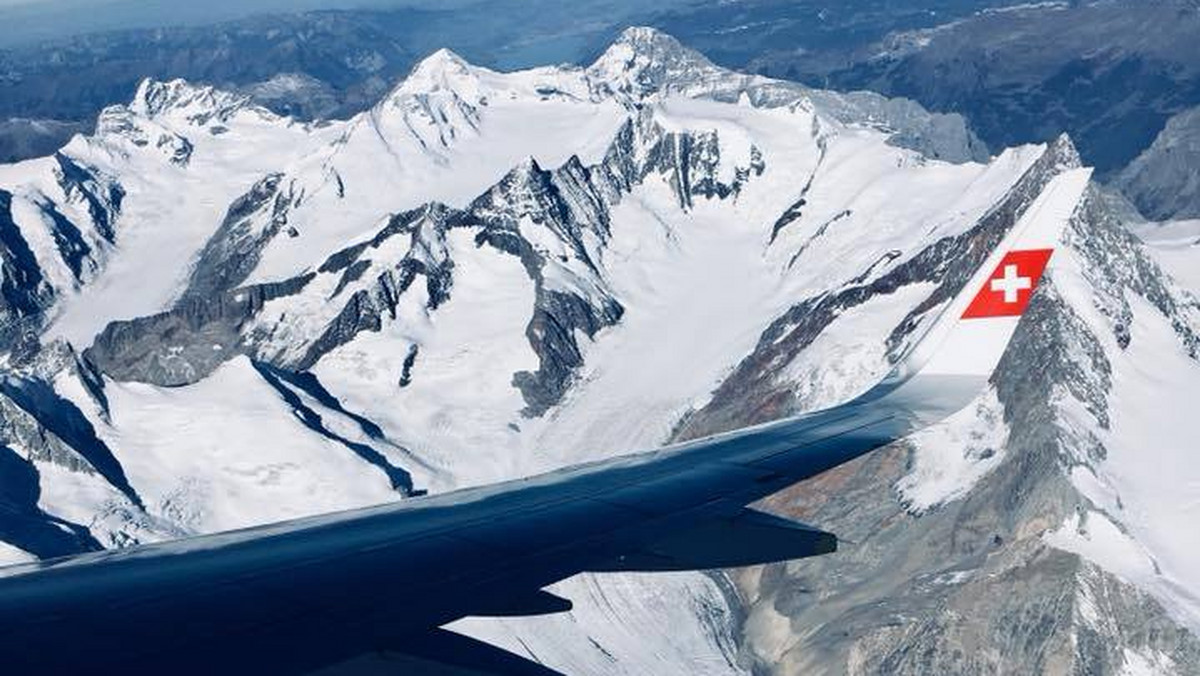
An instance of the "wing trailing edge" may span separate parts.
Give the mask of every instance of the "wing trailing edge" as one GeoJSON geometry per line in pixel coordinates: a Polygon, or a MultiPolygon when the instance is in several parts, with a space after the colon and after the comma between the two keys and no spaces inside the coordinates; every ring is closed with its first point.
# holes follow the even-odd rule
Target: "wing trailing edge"
{"type": "Polygon", "coordinates": [[[614,559],[609,567],[600,567],[594,572],[652,572],[720,569],[764,564],[778,561],[805,558],[834,552],[837,548],[837,538],[832,534],[801,523],[744,507],[735,516],[707,521],[681,531],[670,534],[614,559]]]}

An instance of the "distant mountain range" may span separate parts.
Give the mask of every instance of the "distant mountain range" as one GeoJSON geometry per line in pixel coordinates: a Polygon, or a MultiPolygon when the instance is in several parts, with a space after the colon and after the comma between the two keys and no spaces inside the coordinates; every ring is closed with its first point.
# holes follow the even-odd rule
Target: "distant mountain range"
{"type": "MultiPolygon", "coordinates": [[[[754,57],[749,63],[755,71],[820,83],[837,88],[865,88],[896,96],[908,96],[935,110],[953,110],[965,115],[981,138],[994,148],[1042,139],[1067,130],[1075,138],[1084,157],[1107,178],[1127,165],[1153,142],[1170,117],[1200,103],[1200,46],[1193,38],[1200,30],[1200,6],[1193,0],[1153,0],[1141,3],[1118,0],[1102,2],[1044,2],[986,11],[927,29],[895,32],[872,44],[814,51],[779,50],[754,57]]],[[[1147,191],[1141,190],[1142,205],[1156,215],[1179,212],[1200,213],[1194,197],[1188,202],[1146,202],[1147,191]]]]}
{"type": "MultiPolygon", "coordinates": [[[[695,45],[722,65],[840,90],[866,89],[917,101],[930,110],[963,113],[976,134],[992,149],[1051,140],[1066,131],[1104,180],[1124,189],[1145,215],[1160,219],[1200,215],[1200,202],[1188,185],[1195,172],[1162,169],[1167,165],[1194,166],[1199,157],[1176,149],[1174,161],[1132,161],[1149,149],[1170,118],[1200,104],[1200,49],[1192,38],[1200,29],[1200,10],[1194,0],[1116,0],[1019,4],[998,0],[938,0],[915,5],[874,0],[829,3],[750,0],[713,6],[676,2],[645,9],[625,1],[587,2],[571,6],[503,0],[482,5],[464,3],[441,9],[341,10],[259,16],[212,25],[131,30],[81,36],[0,51],[0,119],[0,159],[30,158],[62,144],[107,105],[127,100],[141,77],[180,78],[245,92],[275,111],[307,119],[348,117],[372,105],[420,56],[446,44],[481,64],[509,68],[552,62],[582,62],[593,57],[623,24],[634,21],[663,28],[695,45]]],[[[1184,126],[1177,121],[1170,134],[1173,148],[1192,147],[1178,140],[1184,126]]]]}
{"type": "Polygon", "coordinates": [[[870,387],[940,311],[1004,233],[1026,218],[1068,219],[1068,234],[989,390],[947,423],[772,499],[770,507],[839,532],[849,544],[826,559],[707,575],[580,577],[565,584],[573,613],[528,620],[472,621],[460,627],[570,674],[1196,673],[1200,668],[1200,595],[1191,409],[1200,393],[1200,291],[1187,273],[1200,260],[1190,225],[1147,246],[1130,233],[1068,137],[988,153],[961,117],[872,93],[840,93],[726,69],[654,28],[626,29],[590,63],[498,73],[439,49],[367,107],[343,121],[300,121],[259,106],[254,96],[321,87],[306,76],[268,79],[260,92],[149,78],[56,153],[0,168],[0,560],[11,562],[175,538],[474,485],[738,427],[843,401],[870,387]]]}

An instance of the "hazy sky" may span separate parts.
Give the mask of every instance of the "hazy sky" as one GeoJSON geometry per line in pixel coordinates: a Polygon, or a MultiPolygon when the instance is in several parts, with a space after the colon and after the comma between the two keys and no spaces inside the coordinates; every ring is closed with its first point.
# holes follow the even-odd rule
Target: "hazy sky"
{"type": "MultiPolygon", "coordinates": [[[[474,0],[216,0],[203,3],[206,9],[228,10],[238,8],[248,12],[267,10],[302,9],[328,7],[353,7],[375,5],[414,6],[434,8],[470,4],[474,0]]],[[[0,9],[18,7],[26,11],[51,10],[58,8],[101,8],[116,6],[147,9],[156,13],[163,10],[189,11],[187,7],[180,7],[178,0],[0,0],[0,9]]]]}
{"type": "Polygon", "coordinates": [[[36,41],[59,36],[93,31],[215,22],[262,12],[381,6],[386,7],[409,6],[428,8],[443,8],[472,4],[480,0],[205,0],[201,2],[182,2],[178,0],[0,0],[0,18],[6,29],[0,33],[0,46],[36,41]]]}
{"type": "MultiPolygon", "coordinates": [[[[0,0],[0,7],[11,7],[21,5],[33,5],[45,7],[52,7],[58,5],[64,5],[83,6],[94,5],[98,6],[116,4],[111,0],[0,0]]],[[[272,5],[285,7],[294,4],[325,4],[329,5],[360,4],[364,3],[342,2],[331,0],[327,2],[296,3],[285,0],[276,1],[268,0],[246,0],[240,4],[249,6],[258,5],[272,5]]],[[[120,4],[138,5],[137,4],[147,5],[162,4],[147,0],[132,0],[120,4]]],[[[419,0],[416,4],[421,4],[419,0]]]]}

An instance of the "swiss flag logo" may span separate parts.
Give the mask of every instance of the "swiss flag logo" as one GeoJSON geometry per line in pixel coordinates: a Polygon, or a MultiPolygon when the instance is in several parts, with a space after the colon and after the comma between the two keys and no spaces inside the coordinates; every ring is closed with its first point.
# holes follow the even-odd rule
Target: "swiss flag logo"
{"type": "Polygon", "coordinates": [[[1021,315],[1028,305],[1052,254],[1053,249],[1038,249],[1032,250],[1010,251],[999,264],[963,314],[963,319],[1015,316],[1021,315]]]}

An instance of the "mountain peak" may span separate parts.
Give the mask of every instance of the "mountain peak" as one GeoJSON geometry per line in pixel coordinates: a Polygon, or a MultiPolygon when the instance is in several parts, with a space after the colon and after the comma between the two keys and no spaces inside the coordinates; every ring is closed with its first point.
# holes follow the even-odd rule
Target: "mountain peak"
{"type": "Polygon", "coordinates": [[[480,77],[481,68],[472,65],[450,50],[442,48],[434,52],[416,64],[408,76],[372,109],[372,126],[385,138],[393,138],[396,134],[413,138],[425,149],[447,148],[463,135],[476,133],[486,101],[483,82],[480,77]]]}
{"type": "Polygon", "coordinates": [[[194,84],[182,79],[162,81],[147,77],[140,83],[129,108],[133,111],[151,118],[177,110],[185,111],[189,114],[210,113],[223,118],[250,104],[250,97],[220,90],[211,86],[194,84]]]}
{"type": "Polygon", "coordinates": [[[624,29],[613,42],[613,46],[620,45],[628,45],[642,51],[649,50],[661,50],[674,51],[687,49],[684,45],[671,35],[658,29],[647,26],[631,26],[624,29]]]}
{"type": "Polygon", "coordinates": [[[516,172],[533,175],[541,173],[543,171],[539,163],[533,155],[527,155],[518,163],[515,169],[516,172]]]}
{"type": "Polygon", "coordinates": [[[1074,169],[1084,166],[1082,159],[1079,154],[1078,150],[1069,134],[1064,132],[1048,145],[1047,153],[1056,159],[1057,165],[1065,169],[1074,169]]]}
{"type": "Polygon", "coordinates": [[[546,182],[548,174],[531,154],[512,167],[506,175],[494,186],[504,192],[510,192],[518,190],[526,191],[535,190],[530,186],[536,186],[546,182]]]}
{"type": "Polygon", "coordinates": [[[477,81],[473,66],[460,56],[449,49],[443,48],[432,53],[416,64],[410,73],[400,85],[398,89],[408,93],[428,93],[444,89],[455,90],[460,88],[463,84],[477,81]]]}
{"type": "Polygon", "coordinates": [[[722,71],[699,52],[685,46],[672,36],[650,27],[631,27],[624,30],[608,48],[587,70],[591,78],[606,85],[615,92],[641,98],[677,86],[685,86],[722,71]]]}

